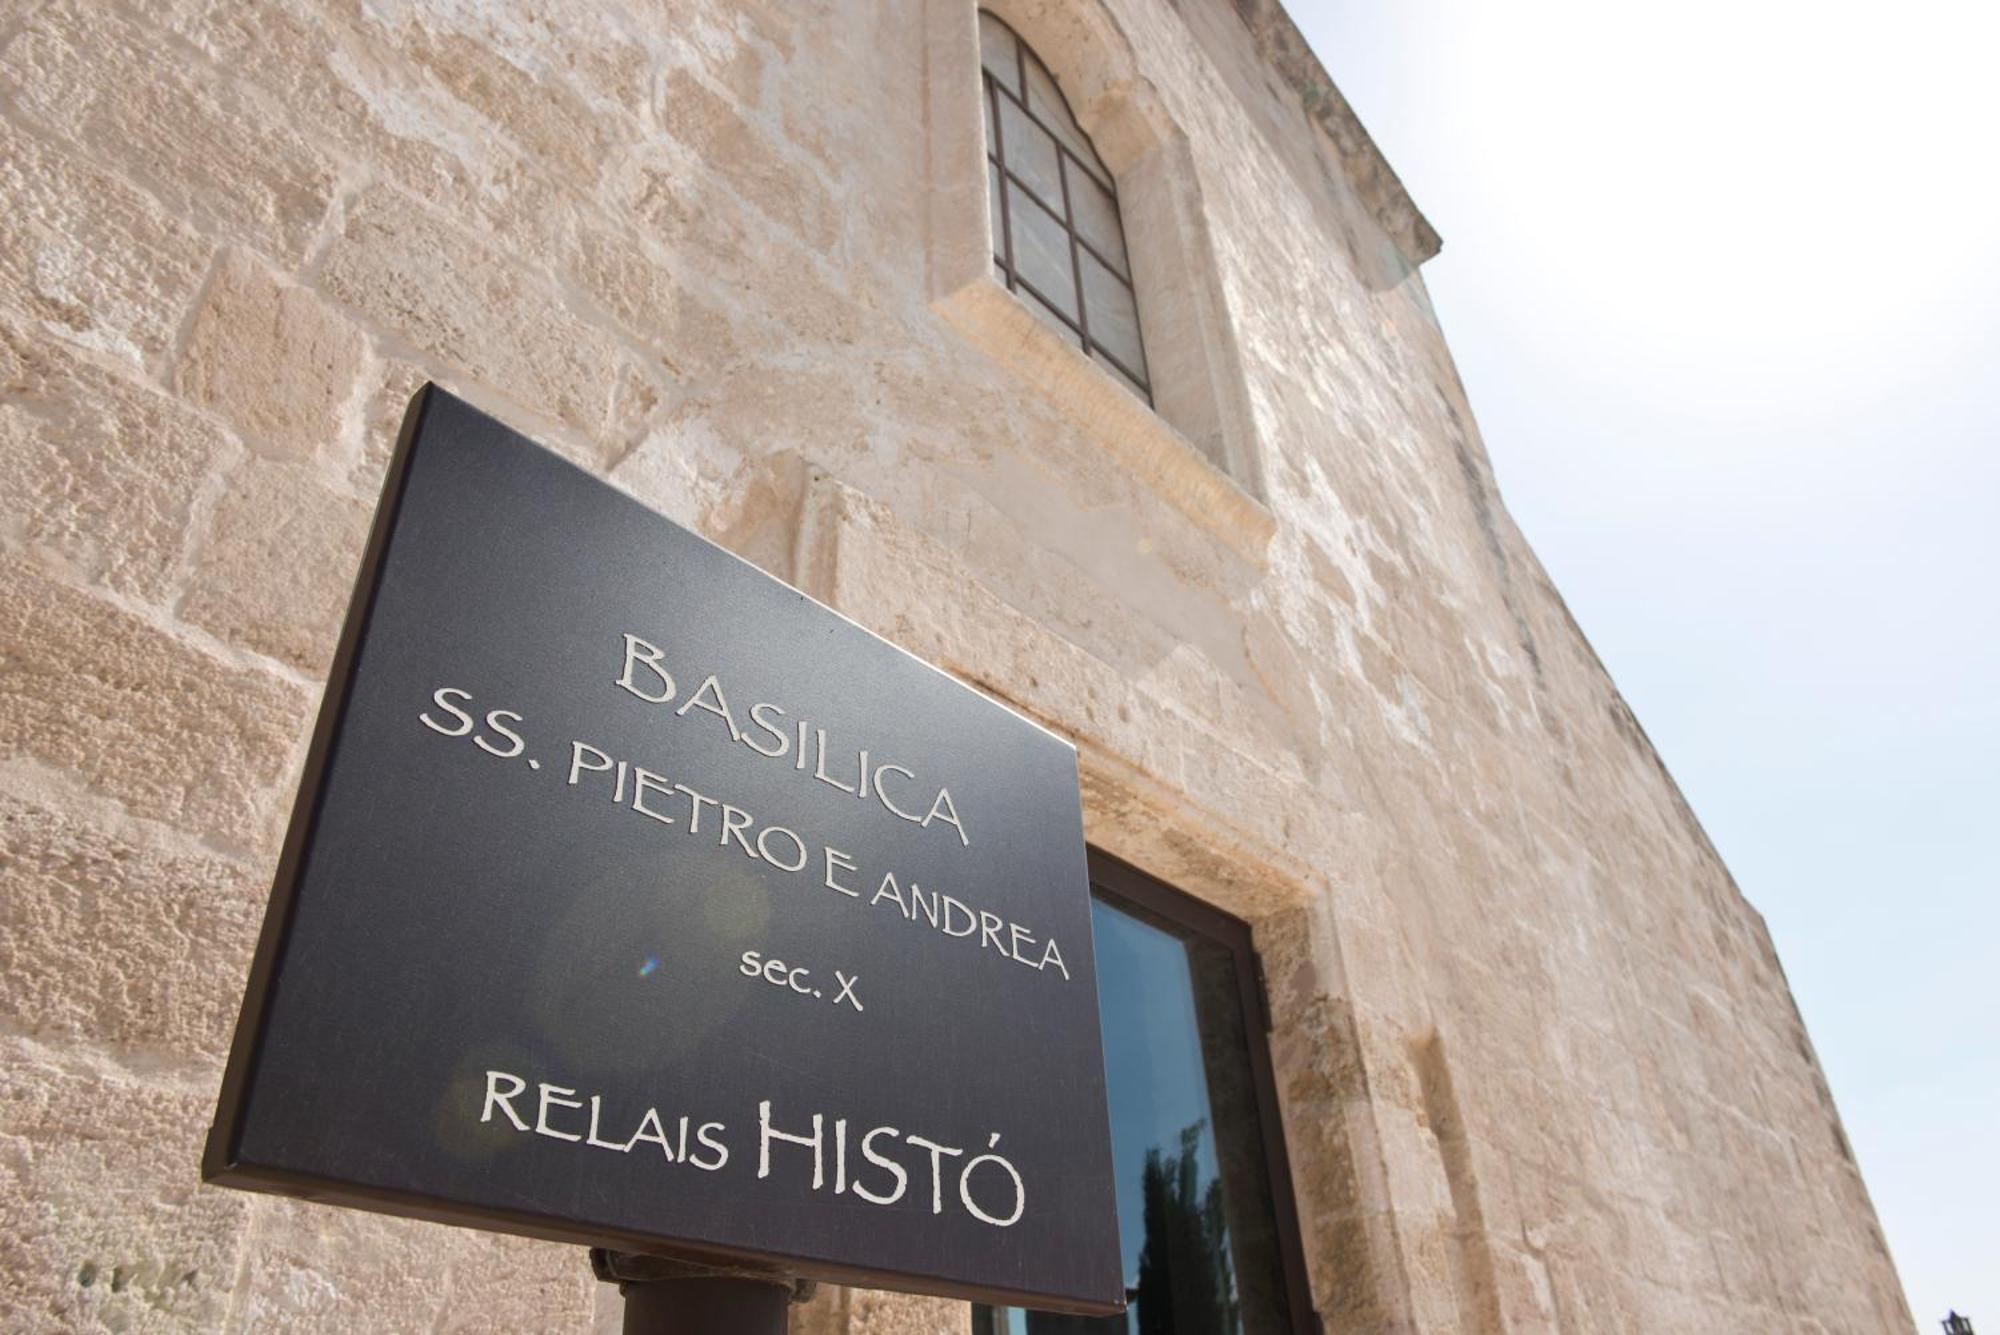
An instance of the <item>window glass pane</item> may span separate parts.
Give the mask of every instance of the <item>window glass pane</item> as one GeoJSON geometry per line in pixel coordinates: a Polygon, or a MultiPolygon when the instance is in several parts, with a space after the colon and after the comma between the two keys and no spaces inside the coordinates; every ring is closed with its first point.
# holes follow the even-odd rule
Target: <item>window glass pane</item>
{"type": "Polygon", "coordinates": [[[1267,1335],[1290,1330],[1275,1216],[1264,1157],[1238,962],[1228,947],[1101,898],[1094,903],[1093,930],[1113,943],[1108,953],[1099,946],[1101,1004],[1120,975],[1119,999],[1108,1004],[1107,1034],[1131,1025],[1143,1039],[1106,1058],[1122,1221],[1128,1196],[1135,1196],[1142,1244],[1132,1267],[1140,1328],[1163,1316],[1159,1329],[1267,1335]],[[1136,1191],[1129,1179],[1133,1160],[1140,1160],[1136,1191]]]}
{"type": "Polygon", "coordinates": [[[1015,37],[1005,25],[982,10],[978,15],[981,56],[982,64],[1002,85],[1012,89],[1019,95],[1018,61],[1015,37]]]}
{"type": "Polygon", "coordinates": [[[1091,356],[1098,364],[1143,401],[1151,405],[1150,390],[1135,381],[1100,351],[1094,351],[1091,356]]]}
{"type": "Polygon", "coordinates": [[[1108,183],[1109,177],[1088,139],[1074,121],[1053,79],[1033,54],[1029,53],[1027,61],[1027,106],[1083,163],[1086,168],[1108,183]]]}
{"type": "Polygon", "coordinates": [[[983,117],[987,152],[989,156],[996,156],[998,151],[993,120],[993,105],[996,95],[983,81],[981,87],[983,117]]]}
{"type": "Polygon", "coordinates": [[[1066,324],[1045,304],[1031,292],[1024,288],[1017,290],[1017,294],[1028,306],[1030,310],[1073,346],[1082,348],[1082,339],[1075,329],[1066,324]]]}
{"type": "Polygon", "coordinates": [[[1058,172],[1056,147],[1053,139],[1030,119],[1012,99],[1003,95],[998,98],[1002,134],[1001,156],[1005,166],[1055,210],[1063,209],[1062,186],[1058,172]]]}
{"type": "Polygon", "coordinates": [[[993,1335],[1142,1335],[1284,1335],[1291,1327],[1250,1064],[1237,958],[1227,946],[1101,894],[1092,903],[1121,1247],[1130,1304],[1123,1318],[1087,1318],[997,1309],[981,1313],[993,1335]]]}
{"type": "Polygon", "coordinates": [[[1130,275],[1117,206],[1113,197],[1088,175],[1071,167],[1067,172],[1071,209],[1079,234],[1109,260],[1113,270],[1130,275]]]}
{"type": "Polygon", "coordinates": [[[1007,183],[1014,265],[1018,274],[1037,289],[1052,306],[1073,320],[1077,317],[1076,293],[1068,232],[1060,221],[1034,201],[1015,181],[1007,183]]]}
{"type": "Polygon", "coordinates": [[[1115,1037],[1107,1046],[1106,1062],[1111,1104],[1114,1170],[1118,1186],[1121,1245],[1128,1289],[1144,1289],[1149,1265],[1163,1249],[1169,1266],[1181,1261],[1227,1278],[1228,1257],[1211,1243],[1202,1251],[1201,1206],[1220,1183],[1186,945],[1169,933],[1097,901],[1093,914],[1104,1032],[1115,1037]]]}
{"type": "Polygon", "coordinates": [[[1144,377],[1146,372],[1132,290],[1086,252],[1082,256],[1085,301],[1091,338],[1135,374],[1144,377]]]}
{"type": "Polygon", "coordinates": [[[988,165],[989,188],[988,199],[990,232],[993,252],[996,258],[1004,262],[1006,251],[1000,195],[1001,179],[997,168],[990,161],[988,165]]]}

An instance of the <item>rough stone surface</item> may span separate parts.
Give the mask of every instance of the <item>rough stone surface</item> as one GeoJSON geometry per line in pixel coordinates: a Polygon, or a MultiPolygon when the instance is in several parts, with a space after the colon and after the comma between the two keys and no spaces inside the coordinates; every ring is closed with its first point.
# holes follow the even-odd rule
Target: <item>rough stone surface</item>
{"type": "Polygon", "coordinates": [[[317,471],[297,464],[253,460],[227,479],[227,489],[214,506],[205,542],[197,553],[181,615],[222,638],[316,675],[323,675],[331,660],[366,537],[371,506],[331,488],[317,471]]]}
{"type": "Polygon", "coordinates": [[[239,1195],[200,1186],[191,1166],[198,1161],[212,1097],[206,1086],[160,1079],[156,1073],[122,1073],[6,1037],[0,1039],[0,1294],[11,1330],[155,1332],[222,1328],[229,1313],[232,1282],[252,1203],[239,1195]]]}
{"type": "Polygon", "coordinates": [[[246,1330],[282,1330],[343,1335],[351,1331],[585,1329],[590,1317],[596,1284],[583,1249],[406,1220],[392,1220],[338,1208],[274,1199],[259,1202],[259,1216],[249,1239],[232,1323],[246,1330]]]}
{"type": "Polygon", "coordinates": [[[0,320],[0,475],[8,480],[0,501],[0,518],[12,540],[56,554],[80,573],[122,594],[157,603],[170,597],[207,478],[233,455],[231,445],[214,427],[173,399],[98,367],[78,351],[0,320]]]}
{"type": "Polygon", "coordinates": [[[0,754],[28,756],[76,775],[86,786],[123,802],[135,814],[177,825],[200,836],[255,845],[265,841],[288,804],[278,785],[289,776],[311,718],[311,694],[299,685],[253,667],[235,666],[146,618],[64,583],[17,557],[0,562],[0,645],[4,645],[6,671],[0,678],[0,754]]]}
{"type": "Polygon", "coordinates": [[[210,243],[136,187],[73,156],[37,143],[6,122],[0,122],[0,195],[8,204],[0,213],[0,300],[54,333],[141,367],[165,354],[173,341],[180,312],[201,282],[210,243]]]}
{"type": "Polygon", "coordinates": [[[209,284],[174,376],[180,394],[228,421],[254,449],[283,458],[307,460],[341,440],[348,408],[356,395],[369,347],[363,334],[343,320],[309,289],[285,284],[251,253],[234,249],[225,256],[209,284]]]}
{"type": "Polygon", "coordinates": [[[117,8],[85,3],[47,6],[0,54],[0,86],[23,120],[47,129],[85,155],[107,158],[186,221],[205,232],[237,236],[287,258],[300,257],[334,197],[334,166],[313,142],[312,127],[274,119],[223,70],[200,62],[171,59],[157,35],[117,8]]]}
{"type": "Polygon", "coordinates": [[[263,868],[219,855],[156,828],[127,822],[117,832],[98,829],[78,814],[0,793],[0,846],[8,851],[0,870],[0,973],[8,982],[0,1001],[0,1025],[46,1044],[108,1042],[129,1051],[182,1060],[190,1056],[221,1062],[242,998],[236,975],[248,964],[269,883],[263,868]]]}
{"type": "MultiPolygon", "coordinates": [[[[1160,409],[1152,414],[984,281],[987,247],[973,0],[548,4],[535,8],[431,0],[35,0],[0,13],[0,967],[0,1318],[6,1329],[616,1329],[617,1298],[590,1281],[579,1250],[196,1188],[196,1163],[248,951],[372,502],[411,392],[432,379],[1076,742],[1093,842],[1251,923],[1273,991],[1273,1057],[1315,1307],[1335,1332],[1908,1332],[1895,1271],[1770,941],[1505,511],[1417,268],[1436,240],[1274,1],[989,0],[1044,56],[1119,179],[1160,409]]],[[[966,1330],[965,1305],[829,1288],[796,1320],[804,1335],[966,1330]]]]}
{"type": "Polygon", "coordinates": [[[509,397],[552,413],[597,441],[610,441],[620,426],[643,418],[657,402],[659,389],[613,336],[572,316],[531,272],[405,198],[378,187],[350,202],[344,229],[327,255],[324,276],[327,292],[392,332],[445,361],[467,365],[477,377],[504,387],[509,397]]]}

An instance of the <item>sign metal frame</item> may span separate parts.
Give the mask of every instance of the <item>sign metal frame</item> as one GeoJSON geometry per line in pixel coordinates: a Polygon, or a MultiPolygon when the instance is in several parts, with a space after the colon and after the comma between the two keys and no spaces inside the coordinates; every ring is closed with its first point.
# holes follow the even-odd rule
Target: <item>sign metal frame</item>
{"type": "MultiPolygon", "coordinates": [[[[244,997],[203,1162],[207,1182],[446,1223],[706,1263],[768,1265],[807,1278],[1085,1314],[1124,1309],[1075,755],[1069,743],[689,532],[433,385],[413,399],[391,462],[329,676],[244,997]],[[568,588],[519,634],[520,644],[555,645],[540,623],[569,615],[646,542],[669,548],[674,570],[702,570],[747,606],[767,607],[766,641],[743,675],[807,683],[815,671],[847,672],[851,707],[832,727],[854,734],[871,723],[914,755],[874,776],[860,751],[860,801],[829,808],[809,779],[854,792],[826,774],[829,739],[819,730],[817,775],[806,773],[806,741],[822,725],[801,723],[795,765],[769,763],[775,729],[738,756],[737,722],[687,716],[646,734],[691,773],[724,772],[768,807],[783,798],[831,813],[845,853],[820,850],[826,874],[788,877],[791,844],[764,851],[746,826],[718,847],[679,853],[676,832],[630,821],[623,760],[617,801],[583,752],[570,751],[566,784],[559,752],[536,740],[533,774],[482,741],[485,755],[451,750],[452,705],[477,718],[487,700],[408,692],[430,647],[410,645],[435,625],[442,640],[474,623],[420,565],[438,554],[486,551],[497,568],[492,587],[476,586],[466,596],[483,608],[514,567],[541,561],[568,588]],[[385,1084],[423,1084],[428,1056],[478,1045],[485,1031],[446,1004],[435,1017],[384,1020],[385,1008],[435,995],[454,1003],[484,976],[464,961],[437,958],[439,903],[489,903],[453,880],[482,850],[515,834],[526,812],[552,812],[548,837],[519,836],[509,852],[549,868],[590,861],[601,843],[612,862],[651,836],[663,867],[690,869],[658,893],[679,895],[680,921],[721,894],[703,878],[737,857],[726,883],[764,905],[772,932],[798,914],[792,941],[820,942],[869,962],[861,970],[873,1012],[864,1014],[852,979],[835,969],[848,995],[830,1002],[833,974],[823,989],[804,986],[805,969],[757,972],[745,964],[719,975],[707,929],[690,926],[678,959],[659,972],[682,1002],[720,986],[738,996],[678,1070],[617,1065],[618,1032],[591,1034],[588,1018],[518,1049],[596,1067],[607,1092],[628,1093],[649,1078],[743,1095],[753,1063],[729,1058],[776,1035],[771,1053],[748,1052],[791,1101],[783,1115],[738,1104],[715,1123],[728,1169],[701,1178],[684,1119],[674,1147],[670,1114],[620,1150],[624,1130],[600,1139],[598,1100],[589,1103],[589,1146],[580,1148],[584,1087],[523,1070],[514,1102],[492,1068],[481,1093],[454,1086],[413,1096],[412,1115],[379,1126],[345,1126],[353,1110],[388,1107],[355,1053],[378,1053],[385,1084]],[[902,850],[929,877],[932,868],[963,878],[960,910],[977,914],[978,942],[866,894],[864,837],[902,850]],[[811,1090],[868,1107],[879,1121],[886,1100],[909,1093],[896,1136],[873,1141],[899,1160],[911,1188],[889,1205],[863,1209],[856,1193],[867,1162],[848,1143],[873,1125],[836,1119],[838,1108],[812,1109],[811,1184],[806,1186],[806,1105],[811,1090]],[[916,805],[866,801],[871,776],[915,792],[912,772],[949,773],[957,795],[933,802],[929,817],[914,821],[916,805]],[[962,1053],[880,1051],[908,1034],[937,1034],[939,1008],[974,1035],[962,1053]],[[379,959],[330,958],[365,937],[351,918],[408,908],[409,922],[380,921],[379,959]],[[399,824],[414,793],[448,814],[419,836],[399,824]],[[672,1189],[627,1187],[663,1157],[681,1175],[672,1189]],[[409,884],[384,889],[351,868],[411,867],[409,884]],[[592,516],[567,558],[553,529],[564,517],[592,516]],[[321,1041],[338,1068],[316,1085],[301,1074],[321,1041]],[[854,685],[857,662],[894,679],[873,697],[854,685]],[[1046,945],[1003,915],[1046,912],[1046,945]],[[937,718],[964,724],[952,746],[924,741],[937,718]],[[997,1042],[1016,1066],[995,1072],[974,1042],[997,1042]],[[1007,1227],[1001,1157],[1023,1203],[1007,1227]],[[688,1225],[693,1200],[706,1191],[716,1226],[688,1225]],[[935,1114],[957,1140],[921,1138],[912,1128],[935,1114]],[[431,993],[410,972],[427,964],[440,972],[431,993]],[[839,1187],[831,1179],[835,1123],[840,1137],[839,1187]],[[614,563],[596,572],[594,548],[602,540],[614,563]],[[1067,752],[1068,791],[1051,756],[1067,752]],[[813,1035],[861,1034],[854,1047],[813,1035]],[[1008,772],[1013,757],[1035,757],[1020,775],[1008,772]],[[960,1099],[948,1080],[977,1088],[960,1099]],[[810,628],[811,644],[783,637],[810,628]],[[550,1208],[535,1208],[536,1192],[549,1193],[550,1208]]],[[[671,673],[627,632],[621,647],[600,633],[654,605],[654,629],[682,614],[711,631],[719,622],[657,571],[637,592],[625,585],[586,653],[596,678],[582,679],[564,657],[545,679],[596,694],[574,707],[578,720],[618,708],[637,721],[654,694],[680,707],[707,691],[693,665],[671,673]]],[[[562,937],[562,930],[481,938],[502,948],[502,970],[562,937]]],[[[595,994],[610,998],[614,1028],[649,1006],[639,985],[611,979],[595,994]]],[[[491,1033],[501,1035],[527,1011],[515,1003],[528,989],[490,988],[491,1033]]],[[[524,892],[510,883],[490,890],[491,913],[517,912],[524,892]]],[[[590,947],[617,950],[619,934],[594,917],[590,947]]],[[[602,886],[544,891],[561,904],[581,904],[602,886]]],[[[873,1197],[888,1198],[893,1179],[877,1167],[873,1197]]]]}

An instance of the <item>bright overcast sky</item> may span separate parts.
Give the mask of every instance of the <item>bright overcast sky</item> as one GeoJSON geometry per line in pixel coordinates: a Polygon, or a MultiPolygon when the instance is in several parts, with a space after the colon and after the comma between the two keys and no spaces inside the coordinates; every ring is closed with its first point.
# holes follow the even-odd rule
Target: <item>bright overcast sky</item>
{"type": "Polygon", "coordinates": [[[1949,1306],[2000,1331],[2000,605],[2000,10],[1991,0],[1903,0],[1897,5],[1740,0],[1640,5],[1568,0],[1290,0],[1289,8],[1446,243],[1424,270],[1508,503],[1752,902],[1765,914],[1878,1209],[1920,1330],[1934,1333],[1949,1306]]]}

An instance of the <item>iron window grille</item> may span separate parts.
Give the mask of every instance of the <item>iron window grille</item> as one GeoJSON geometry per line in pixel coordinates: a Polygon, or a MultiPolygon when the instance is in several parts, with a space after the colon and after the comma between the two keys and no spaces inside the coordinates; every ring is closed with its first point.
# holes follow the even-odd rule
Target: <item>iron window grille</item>
{"type": "Polygon", "coordinates": [[[997,278],[1052,329],[1123,382],[1149,406],[1153,401],[1115,183],[1075,119],[1048,68],[1003,21],[982,9],[979,16],[993,255],[997,278]]]}

